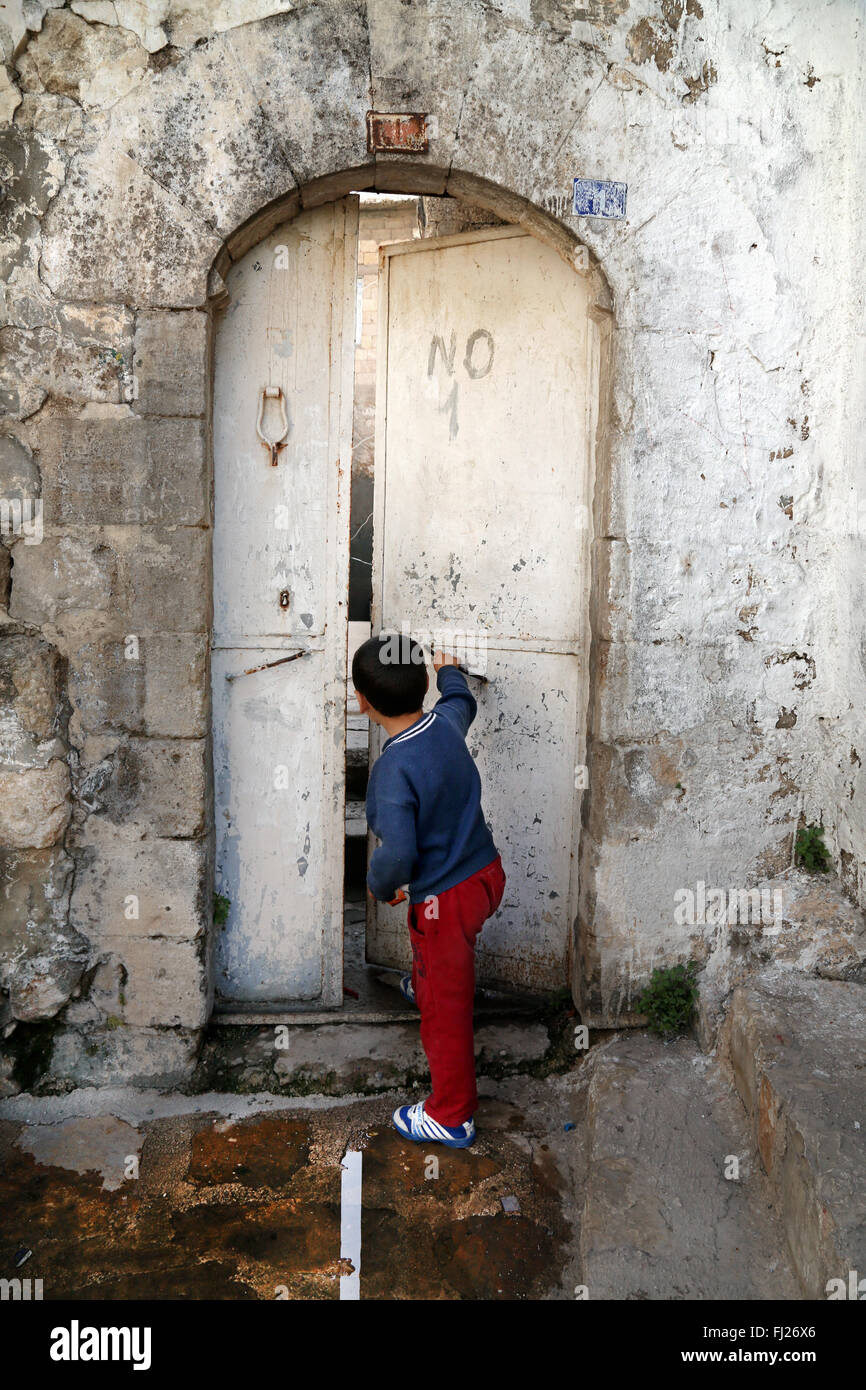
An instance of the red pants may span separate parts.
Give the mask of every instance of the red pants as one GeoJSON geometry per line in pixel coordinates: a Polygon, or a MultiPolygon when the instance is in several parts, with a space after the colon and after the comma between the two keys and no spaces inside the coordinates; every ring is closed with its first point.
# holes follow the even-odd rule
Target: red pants
{"type": "Polygon", "coordinates": [[[410,904],[408,918],[413,957],[412,983],[421,1016],[421,1038],[430,1069],[433,1089],[424,1111],[443,1126],[456,1127],[473,1117],[477,1103],[473,1027],[473,1004],[475,988],[474,957],[475,940],[485,920],[498,910],[506,881],[499,855],[491,863],[427,903],[410,904]]]}

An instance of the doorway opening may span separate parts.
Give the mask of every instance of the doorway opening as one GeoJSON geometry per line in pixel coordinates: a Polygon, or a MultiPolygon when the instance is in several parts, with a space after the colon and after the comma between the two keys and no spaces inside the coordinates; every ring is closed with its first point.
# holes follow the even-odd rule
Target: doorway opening
{"type": "MultiPolygon", "coordinates": [[[[216,1008],[225,1015],[261,1012],[374,1018],[407,1012],[396,979],[410,965],[404,908],[370,902],[365,885],[369,847],[364,803],[371,760],[381,752],[381,731],[360,715],[351,682],[351,656],[372,631],[397,631],[457,654],[469,670],[479,709],[467,740],[484,785],[484,807],[509,878],[505,898],[478,942],[478,979],[487,990],[544,994],[568,984],[577,900],[577,844],[588,711],[590,546],[600,351],[606,307],[602,282],[558,242],[454,197],[350,194],[297,211],[243,251],[227,270],[225,305],[216,330],[214,389],[214,622],[212,654],[216,890],[228,905],[215,942],[216,1008]]],[[[439,697],[433,680],[424,709],[439,697]]]]}

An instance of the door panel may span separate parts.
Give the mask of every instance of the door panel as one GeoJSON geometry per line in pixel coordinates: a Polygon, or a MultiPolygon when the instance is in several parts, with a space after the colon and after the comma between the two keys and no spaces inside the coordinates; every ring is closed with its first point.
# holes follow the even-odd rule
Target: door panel
{"type": "Polygon", "coordinates": [[[532,640],[577,640],[582,597],[577,580],[575,511],[586,461],[585,418],[586,297],[582,282],[549,247],[508,227],[506,235],[455,245],[447,237],[440,249],[388,255],[388,337],[390,342],[385,448],[399,451],[399,477],[389,477],[384,520],[383,614],[400,614],[413,627],[430,626],[431,614],[446,625],[475,625],[488,634],[532,640]]]}
{"type": "MultiPolygon", "coordinates": [[[[329,528],[328,478],[339,449],[330,432],[331,389],[340,390],[333,378],[331,319],[341,300],[340,278],[349,212],[342,203],[307,212],[280,228],[233,267],[226,279],[231,300],[224,314],[217,341],[214,414],[216,483],[214,544],[221,563],[214,568],[214,629],[222,641],[238,636],[246,645],[257,636],[309,637],[323,634],[326,621],[326,557],[329,528]],[[264,384],[283,387],[289,434],[273,468],[256,431],[264,384]],[[288,588],[289,608],[279,608],[279,594],[288,588]]],[[[270,438],[279,431],[279,404],[268,400],[262,424],[270,438]]]]}
{"type": "MultiPolygon", "coordinates": [[[[482,774],[484,808],[509,880],[503,903],[479,939],[479,975],[489,983],[544,989],[565,985],[576,859],[575,764],[580,760],[586,692],[589,442],[588,360],[591,346],[586,285],[551,249],[515,228],[384,248],[381,292],[377,412],[374,625],[418,636],[444,631],[465,634],[472,667],[472,646],[486,648],[488,683],[469,680],[480,709],[467,741],[482,774]]],[[[404,910],[376,904],[368,909],[368,959],[399,967],[410,962],[404,910]]],[[[432,670],[428,708],[437,698],[432,670]]]]}
{"type": "Polygon", "coordinates": [[[212,669],[217,890],[231,900],[227,923],[217,932],[217,996],[226,1006],[302,1001],[331,1006],[342,1003],[342,904],[349,489],[358,200],[348,199],[304,213],[275,232],[233,267],[226,280],[231,298],[217,333],[214,396],[214,620],[212,669]],[[280,401],[261,395],[264,387],[282,389],[288,430],[275,466],[255,427],[272,441],[282,433],[280,401]],[[269,666],[298,650],[302,658],[269,666]]]}
{"type": "Polygon", "coordinates": [[[247,676],[236,674],[277,655],[273,650],[215,650],[213,654],[215,800],[217,807],[217,881],[221,891],[231,898],[233,912],[220,935],[218,984],[222,997],[261,1002],[317,999],[322,991],[323,927],[329,905],[325,899],[330,886],[321,861],[325,845],[320,766],[314,766],[309,750],[322,747],[322,691],[324,653],[320,650],[300,660],[247,676]]]}

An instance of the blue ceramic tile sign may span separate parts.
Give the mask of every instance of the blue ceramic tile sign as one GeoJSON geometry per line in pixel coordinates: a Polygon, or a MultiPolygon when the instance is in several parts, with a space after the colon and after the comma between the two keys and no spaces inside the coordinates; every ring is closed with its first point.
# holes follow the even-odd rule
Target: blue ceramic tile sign
{"type": "Polygon", "coordinates": [[[573,182],[574,189],[573,200],[573,212],[577,215],[610,218],[620,218],[625,217],[627,185],[623,183],[589,179],[575,178],[573,182]]]}

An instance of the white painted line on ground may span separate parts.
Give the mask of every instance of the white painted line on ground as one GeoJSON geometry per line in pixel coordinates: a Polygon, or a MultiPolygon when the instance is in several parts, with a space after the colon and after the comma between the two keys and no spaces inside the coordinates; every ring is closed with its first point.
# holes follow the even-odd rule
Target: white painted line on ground
{"type": "Polygon", "coordinates": [[[354,1273],[340,1277],[340,1300],[360,1300],[362,1166],[362,1151],[347,1149],[342,1159],[341,1190],[341,1241],[340,1258],[351,1261],[354,1273]]]}

